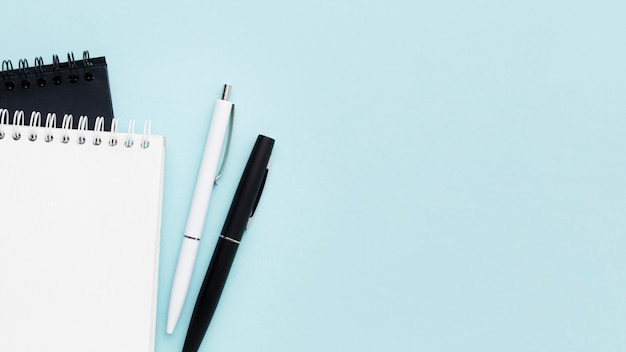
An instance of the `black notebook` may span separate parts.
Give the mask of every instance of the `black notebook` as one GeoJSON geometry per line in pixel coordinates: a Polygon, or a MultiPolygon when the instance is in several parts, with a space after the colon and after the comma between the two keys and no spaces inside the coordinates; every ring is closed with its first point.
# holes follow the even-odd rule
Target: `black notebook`
{"type": "Polygon", "coordinates": [[[104,130],[110,130],[113,117],[113,112],[106,61],[104,57],[91,58],[86,50],[82,59],[76,60],[73,53],[67,53],[67,61],[61,61],[57,55],[53,55],[51,62],[46,63],[42,57],[36,57],[31,63],[26,59],[21,59],[15,64],[10,60],[3,60],[0,75],[0,109],[4,108],[10,112],[23,111],[28,116],[34,111],[40,112],[44,118],[49,113],[56,113],[57,127],[61,126],[65,114],[73,115],[73,128],[78,128],[79,116],[87,116],[89,123],[88,129],[93,129],[96,118],[100,116],[104,118],[104,130]]]}

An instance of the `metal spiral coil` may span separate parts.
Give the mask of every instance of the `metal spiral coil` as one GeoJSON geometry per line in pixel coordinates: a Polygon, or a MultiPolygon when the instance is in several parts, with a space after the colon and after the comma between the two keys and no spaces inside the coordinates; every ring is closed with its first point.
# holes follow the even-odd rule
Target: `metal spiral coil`
{"type": "Polygon", "coordinates": [[[0,144],[6,136],[5,129],[11,129],[10,134],[13,140],[19,141],[24,133],[27,141],[41,143],[50,143],[58,139],[58,142],[65,144],[73,143],[84,146],[88,141],[95,146],[124,148],[122,149],[134,148],[147,149],[151,147],[151,121],[147,120],[144,124],[143,132],[135,132],[136,120],[130,120],[127,132],[123,134],[119,129],[119,119],[113,118],[111,131],[104,131],[104,117],[98,116],[95,120],[95,127],[93,131],[88,130],[88,116],[80,116],[77,130],[72,127],[74,117],[70,114],[64,114],[62,125],[59,129],[56,123],[57,119],[55,113],[48,113],[44,124],[42,124],[42,114],[38,111],[32,111],[27,125],[24,111],[15,110],[11,119],[8,109],[0,108],[0,144]],[[108,143],[104,140],[108,133],[108,143]]]}
{"type": "Polygon", "coordinates": [[[89,51],[85,50],[84,52],[83,50],[83,59],[82,64],[83,62],[83,68],[85,72],[83,76],[86,81],[91,81],[95,78],[93,74],[88,68],[94,64],[91,60],[90,56],[89,51]]]}
{"type": "Polygon", "coordinates": [[[31,84],[30,80],[28,79],[29,69],[29,65],[27,59],[21,59],[19,60],[18,69],[18,74],[21,80],[21,84],[22,88],[26,89],[30,88],[31,84]]]}
{"type": "Polygon", "coordinates": [[[76,83],[83,79],[88,82],[96,79],[92,70],[94,62],[91,58],[89,51],[85,50],[82,54],[82,60],[76,60],[73,52],[67,52],[67,64],[62,64],[57,54],[52,55],[52,65],[45,65],[43,58],[40,56],[34,58],[34,63],[32,67],[29,64],[27,59],[20,59],[16,70],[13,65],[11,60],[3,60],[0,75],[0,79],[4,80],[4,85],[7,90],[14,90],[17,86],[13,79],[17,79],[22,89],[29,89],[34,81],[38,87],[45,87],[50,79],[54,85],[61,85],[66,78],[69,83],[76,83]],[[69,71],[68,77],[63,77],[63,72],[69,71]],[[51,78],[47,75],[53,74],[51,78]]]}
{"type": "Polygon", "coordinates": [[[13,90],[15,87],[15,85],[11,79],[9,72],[10,71],[14,70],[11,60],[3,60],[2,63],[2,74],[5,78],[5,86],[7,90],[13,90]]]}
{"type": "Polygon", "coordinates": [[[44,67],[43,69],[44,63],[43,59],[40,55],[39,57],[35,57],[34,62],[34,68],[35,74],[37,77],[37,85],[40,87],[44,87],[47,83],[46,79],[43,77],[44,73],[44,67]]]}
{"type": "Polygon", "coordinates": [[[67,55],[70,73],[71,74],[67,77],[70,83],[74,83],[78,82],[79,78],[78,74],[77,73],[77,64],[74,57],[74,53],[70,51],[67,55]]]}
{"type": "Polygon", "coordinates": [[[53,57],[53,70],[55,74],[52,80],[55,85],[59,85],[62,83],[62,79],[60,75],[60,61],[58,55],[54,54],[53,57]]]}

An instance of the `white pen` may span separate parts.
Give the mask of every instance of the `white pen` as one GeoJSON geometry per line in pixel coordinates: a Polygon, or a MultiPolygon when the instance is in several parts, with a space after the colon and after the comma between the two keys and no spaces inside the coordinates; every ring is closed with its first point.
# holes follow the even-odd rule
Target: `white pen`
{"type": "MultiPolygon", "coordinates": [[[[216,175],[226,133],[230,120],[231,124],[228,134],[232,133],[232,116],[234,104],[228,101],[231,85],[225,85],[222,98],[217,100],[214,110],[197,179],[194,193],[180,251],[170,297],[167,324],[167,333],[172,334],[175,328],[183,307],[189,286],[204,225],[208,207],[214,183],[220,175],[216,175]]],[[[227,154],[230,140],[230,134],[226,149],[227,154]]],[[[223,163],[227,160],[225,155],[223,163]]]]}

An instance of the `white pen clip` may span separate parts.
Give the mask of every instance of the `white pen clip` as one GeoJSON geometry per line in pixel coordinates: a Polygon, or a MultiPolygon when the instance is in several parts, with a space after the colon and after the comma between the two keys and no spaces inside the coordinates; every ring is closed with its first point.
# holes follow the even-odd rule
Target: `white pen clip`
{"type": "Polygon", "coordinates": [[[272,159],[272,156],[270,156],[261,185],[259,190],[252,210],[247,222],[245,229],[246,230],[248,229],[250,225],[257,207],[262,193],[263,193],[264,188],[267,178],[272,159]]]}
{"type": "MultiPolygon", "coordinates": [[[[214,180],[214,184],[218,184],[218,180],[222,175],[224,167],[226,163],[230,147],[230,146],[234,124],[234,116],[235,104],[233,104],[231,110],[229,119],[228,132],[224,154],[223,154],[220,166],[218,167],[218,171],[216,176],[214,180]]],[[[228,101],[232,85],[225,84],[223,93],[222,100],[228,101]]]]}

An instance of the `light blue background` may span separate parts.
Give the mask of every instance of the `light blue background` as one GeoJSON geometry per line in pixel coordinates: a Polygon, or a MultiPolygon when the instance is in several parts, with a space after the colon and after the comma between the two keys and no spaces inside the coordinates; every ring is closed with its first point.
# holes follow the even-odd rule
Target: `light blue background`
{"type": "Polygon", "coordinates": [[[93,56],[107,56],[116,117],[153,121],[153,133],[167,136],[167,149],[156,351],[180,351],[196,295],[234,191],[256,136],[261,132],[277,139],[272,170],[257,215],[240,248],[220,305],[202,346],[205,351],[626,351],[626,214],[626,48],[624,44],[626,5],[619,1],[365,1],[207,1],[203,2],[57,1],[4,1],[1,7],[1,59],[33,58],[89,50],[93,56]],[[214,192],[189,299],[174,336],[164,334],[170,287],[199,162],[214,103],[226,81],[233,85],[232,99],[237,105],[233,145],[223,180],[214,192]]]}

